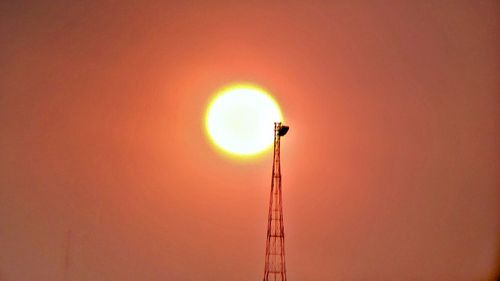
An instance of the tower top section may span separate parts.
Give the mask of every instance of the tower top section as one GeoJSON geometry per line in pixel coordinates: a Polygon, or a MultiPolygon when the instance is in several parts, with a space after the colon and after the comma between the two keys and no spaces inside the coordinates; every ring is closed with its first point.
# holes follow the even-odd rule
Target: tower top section
{"type": "Polygon", "coordinates": [[[285,136],[289,130],[289,126],[284,125],[280,122],[275,122],[275,126],[277,133],[279,137],[285,136]]]}

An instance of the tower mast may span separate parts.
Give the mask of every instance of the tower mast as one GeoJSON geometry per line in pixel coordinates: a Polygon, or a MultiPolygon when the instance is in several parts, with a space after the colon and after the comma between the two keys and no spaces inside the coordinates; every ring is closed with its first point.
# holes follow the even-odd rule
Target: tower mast
{"type": "Polygon", "coordinates": [[[65,249],[64,261],[63,268],[63,281],[68,281],[69,279],[70,258],[71,242],[71,229],[68,229],[66,234],[65,249]]]}
{"type": "Polygon", "coordinates": [[[268,220],[264,276],[263,281],[286,281],[285,251],[284,238],[283,210],[282,209],[282,188],[281,179],[280,156],[280,138],[288,132],[289,128],[288,126],[284,126],[281,122],[276,122],[274,125],[274,148],[273,165],[268,220]]]}

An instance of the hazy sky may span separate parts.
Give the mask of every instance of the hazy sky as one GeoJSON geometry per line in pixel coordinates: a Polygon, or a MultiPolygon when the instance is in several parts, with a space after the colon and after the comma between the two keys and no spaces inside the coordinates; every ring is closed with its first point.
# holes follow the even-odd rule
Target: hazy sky
{"type": "Polygon", "coordinates": [[[395,281],[492,281],[498,273],[500,242],[500,154],[499,143],[500,3],[496,1],[436,1],[100,1],[0,1],[0,281],[63,280],[67,231],[71,229],[67,281],[136,280],[204,281],[226,280],[247,281],[261,280],[263,273],[268,200],[271,177],[271,153],[253,162],[235,162],[213,150],[203,131],[203,113],[214,90],[236,80],[256,83],[268,89],[277,98],[291,130],[281,144],[288,280],[292,281],[361,281],[366,280],[395,281]]]}

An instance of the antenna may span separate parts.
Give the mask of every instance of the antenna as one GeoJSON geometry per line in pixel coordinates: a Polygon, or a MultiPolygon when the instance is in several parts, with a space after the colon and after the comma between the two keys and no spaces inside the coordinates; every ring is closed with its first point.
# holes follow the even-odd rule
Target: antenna
{"type": "Polygon", "coordinates": [[[63,281],[68,281],[69,275],[70,258],[71,234],[71,229],[68,229],[66,233],[65,250],[63,269],[63,281]]]}
{"type": "Polygon", "coordinates": [[[280,165],[280,138],[288,132],[289,128],[288,126],[284,126],[281,122],[274,122],[274,151],[272,177],[269,208],[267,234],[264,277],[262,281],[286,281],[285,245],[284,242],[284,226],[283,221],[282,198],[281,170],[280,165]]]}

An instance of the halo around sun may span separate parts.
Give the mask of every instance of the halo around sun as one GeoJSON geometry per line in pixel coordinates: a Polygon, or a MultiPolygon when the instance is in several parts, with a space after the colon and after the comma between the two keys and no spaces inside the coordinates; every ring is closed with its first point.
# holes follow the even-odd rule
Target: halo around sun
{"type": "Polygon", "coordinates": [[[270,94],[263,89],[257,86],[249,84],[233,84],[218,90],[207,108],[205,119],[205,126],[207,134],[216,147],[225,152],[235,156],[247,157],[259,154],[263,152],[272,146],[274,137],[274,122],[281,122],[283,118],[279,105],[270,94]]]}

